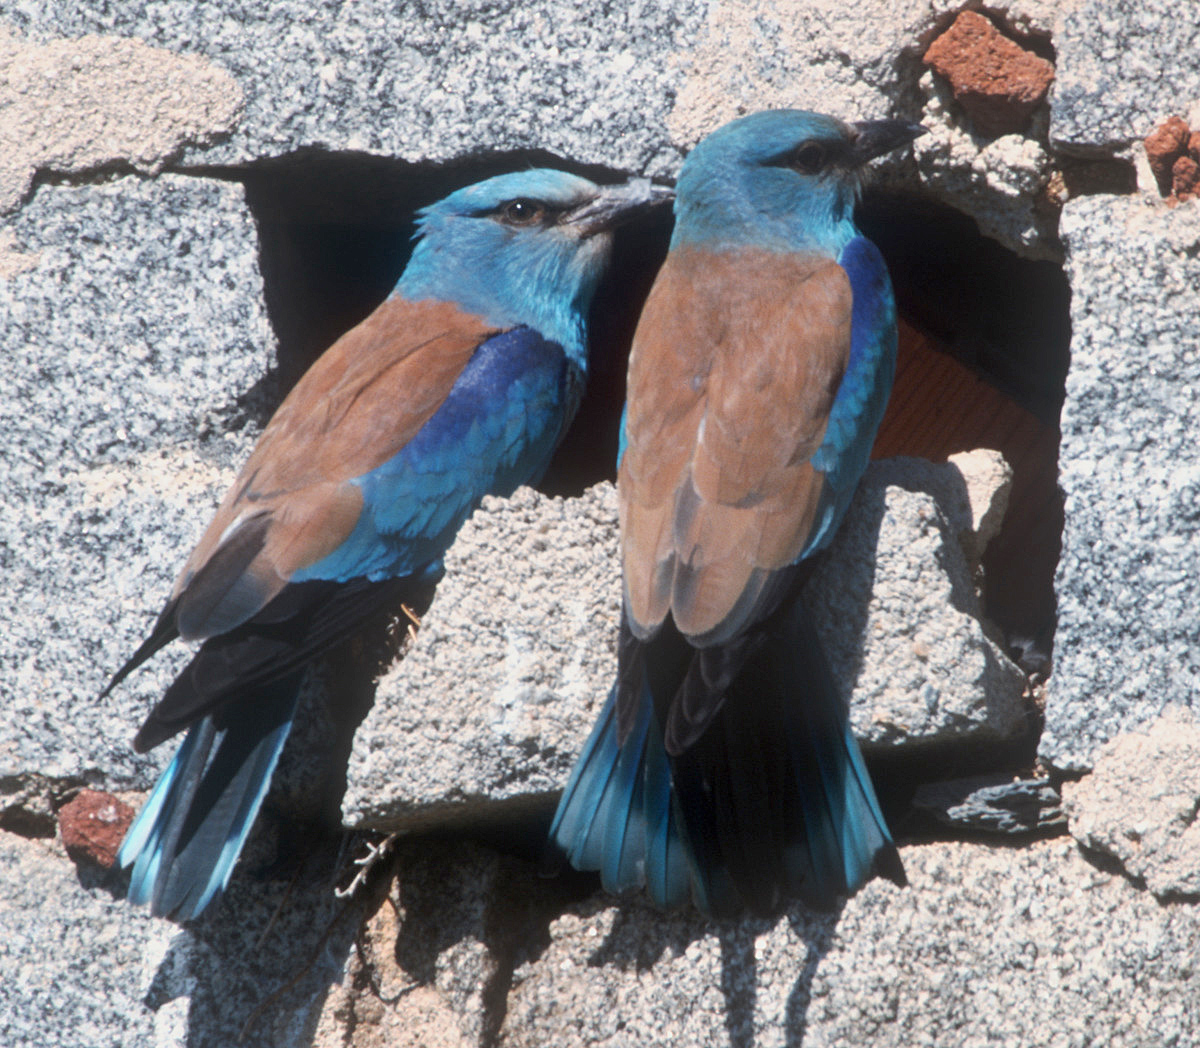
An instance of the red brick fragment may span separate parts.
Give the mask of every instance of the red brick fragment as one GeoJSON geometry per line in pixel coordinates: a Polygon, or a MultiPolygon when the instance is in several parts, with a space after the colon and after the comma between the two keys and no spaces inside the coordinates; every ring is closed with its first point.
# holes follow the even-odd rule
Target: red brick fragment
{"type": "Polygon", "coordinates": [[[1189,149],[1190,130],[1186,122],[1178,116],[1173,116],[1156,128],[1145,138],[1144,143],[1149,163],[1161,193],[1165,197],[1172,193],[1173,169],[1176,161],[1189,149]]]}
{"type": "Polygon", "coordinates": [[[955,98],[980,132],[992,137],[1021,131],[1045,96],[1054,78],[1053,64],[1003,35],[989,19],[973,11],[963,11],[946,31],[934,40],[925,53],[924,62],[949,81],[955,98]]]}
{"type": "Polygon", "coordinates": [[[106,793],[84,788],[77,796],[58,811],[60,836],[66,849],[75,859],[85,858],[102,867],[110,868],[115,864],[117,851],[127,829],[134,817],[134,809],[106,793]]]}
{"type": "Polygon", "coordinates": [[[1179,201],[1184,201],[1200,196],[1200,165],[1195,158],[1190,155],[1184,155],[1177,159],[1172,168],[1172,197],[1179,201]]]}

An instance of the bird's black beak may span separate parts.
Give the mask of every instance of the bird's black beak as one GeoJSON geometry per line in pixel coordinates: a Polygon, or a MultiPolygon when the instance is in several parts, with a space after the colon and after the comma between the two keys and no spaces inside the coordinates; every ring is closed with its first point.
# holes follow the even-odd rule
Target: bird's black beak
{"type": "Polygon", "coordinates": [[[859,164],[864,164],[873,159],[909,144],[928,130],[919,124],[901,120],[890,119],[854,122],[851,126],[858,132],[852,146],[852,151],[855,161],[859,164]]]}
{"type": "Polygon", "coordinates": [[[673,201],[675,192],[668,187],[655,185],[646,178],[635,178],[616,186],[603,187],[599,195],[565,214],[561,222],[573,228],[577,235],[584,238],[612,230],[638,217],[673,201]]]}

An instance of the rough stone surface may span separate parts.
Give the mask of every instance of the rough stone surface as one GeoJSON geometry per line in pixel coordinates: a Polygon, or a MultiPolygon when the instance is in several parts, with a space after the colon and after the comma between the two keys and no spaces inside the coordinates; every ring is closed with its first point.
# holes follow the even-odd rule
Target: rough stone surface
{"type": "Polygon", "coordinates": [[[1021,834],[1065,825],[1059,793],[1047,779],[1018,779],[1007,773],[996,774],[920,785],[913,798],[914,806],[932,813],[939,821],[959,829],[1007,834],[1021,834]]]}
{"type": "Polygon", "coordinates": [[[550,794],[562,786],[612,681],[620,606],[615,489],[603,484],[573,502],[545,498],[523,488],[508,502],[490,497],[464,527],[446,558],[446,575],[409,653],[379,684],[373,708],[356,735],[343,811],[349,825],[378,825],[443,818],[484,798],[495,801],[550,794]]]}
{"type": "Polygon", "coordinates": [[[1055,84],[1051,98],[1051,140],[1058,146],[1085,154],[1129,147],[1181,106],[1200,102],[1200,65],[1194,59],[1200,51],[1200,22],[1193,9],[1172,0],[1080,0],[1062,5],[1062,17],[1053,37],[1057,55],[1055,84]]]}
{"type": "MultiPolygon", "coordinates": [[[[581,7],[566,0],[546,0],[535,7],[437,1],[423,6],[419,18],[382,0],[347,5],[279,3],[255,12],[183,0],[134,0],[116,5],[88,0],[74,6],[19,4],[6,15],[32,46],[48,46],[61,38],[107,33],[205,60],[230,74],[244,92],[244,111],[229,135],[217,142],[200,141],[185,149],[180,162],[237,164],[313,148],[392,156],[417,163],[449,161],[482,152],[535,151],[632,173],[673,176],[689,147],[728,118],[774,105],[808,107],[850,119],[892,116],[917,117],[948,135],[955,121],[930,84],[913,90],[922,52],[936,31],[962,5],[956,0],[874,0],[850,6],[834,0],[640,0],[633,4],[581,7]]],[[[926,191],[978,216],[985,231],[1024,254],[1047,258],[1056,252],[1052,220],[1032,211],[1024,189],[1049,179],[1051,158],[1025,145],[990,148],[961,131],[952,144],[925,142],[919,170],[901,153],[883,163],[884,177],[926,191]]],[[[1012,0],[1005,12],[1006,22],[1021,32],[1050,36],[1058,0],[1012,0]]],[[[1044,140],[1045,127],[1030,130],[1044,140]]]]}
{"type": "Polygon", "coordinates": [[[1159,898],[1200,897],[1200,745],[1200,726],[1192,713],[1179,707],[1170,707],[1147,731],[1121,734],[1099,749],[1093,772],[1078,782],[1064,782],[1063,797],[1072,834],[1084,847],[1113,856],[1131,876],[1143,882],[1159,898]]]}
{"type": "Polygon", "coordinates": [[[950,82],[955,98],[978,128],[990,137],[1019,132],[1025,128],[1036,107],[1043,101],[1053,81],[1054,65],[1002,34],[988,18],[974,11],[962,11],[949,28],[932,43],[924,55],[924,62],[950,82]]]}
{"type": "Polygon", "coordinates": [[[200,57],[151,47],[140,40],[93,36],[34,45],[26,43],[0,23],[0,140],[6,144],[0,155],[0,214],[19,204],[39,170],[58,174],[75,173],[121,163],[151,173],[182,152],[185,145],[206,146],[233,127],[241,107],[241,92],[236,80],[200,57]]]}
{"type": "MultiPolygon", "coordinates": [[[[309,1043],[328,988],[339,981],[361,911],[357,902],[346,909],[330,895],[327,870],[265,885],[237,874],[221,910],[183,929],[126,904],[121,879],[90,866],[75,868],[54,841],[29,840],[0,831],[0,927],[0,1044],[14,1048],[95,1048],[110,1045],[128,1048],[226,1048],[239,1042],[244,1029],[251,1043],[269,1048],[290,1048],[309,1043]]],[[[252,846],[251,856],[260,863],[265,857],[252,846]]]]}
{"type": "Polygon", "coordinates": [[[1000,453],[986,448],[950,455],[947,461],[960,473],[964,487],[969,517],[962,514],[961,503],[956,500],[960,516],[955,522],[958,529],[957,536],[973,573],[978,571],[982,557],[988,545],[1000,532],[1008,507],[1013,481],[1013,470],[1000,453]]]}
{"type": "MultiPolygon", "coordinates": [[[[523,489],[509,503],[492,499],[467,523],[446,559],[447,575],[407,656],[380,682],[374,706],[356,735],[343,811],[348,825],[389,829],[474,813],[480,802],[511,801],[561,789],[613,680],[620,597],[615,492],[604,484],[573,501],[550,500],[523,489]]],[[[1008,475],[996,453],[974,453],[973,492],[956,467],[903,458],[871,465],[829,559],[809,584],[808,599],[838,679],[845,684],[856,732],[867,748],[890,749],[897,745],[1011,737],[1024,729],[1023,676],[983,634],[978,604],[960,535],[972,544],[977,519],[994,521],[993,504],[1008,475]]]]}
{"type": "Polygon", "coordinates": [[[947,83],[927,71],[918,84],[926,99],[920,122],[930,130],[913,144],[920,180],[940,198],[975,219],[981,231],[1019,254],[1038,259],[1055,259],[1061,253],[1056,240],[1056,209],[1043,207],[1042,196],[1055,168],[1054,158],[1044,144],[1044,129],[1035,127],[1033,136],[1009,134],[990,141],[979,138],[958,116],[959,108],[947,83]]]}
{"type": "MultiPolygon", "coordinates": [[[[961,472],[954,465],[934,465],[919,459],[895,459],[871,464],[825,562],[815,573],[805,594],[836,678],[845,689],[854,730],[867,752],[903,745],[943,743],[953,740],[1010,738],[1025,727],[1024,676],[983,633],[972,574],[959,535],[973,536],[975,519],[961,472]]],[[[975,491],[976,506],[987,506],[992,500],[975,491]]],[[[995,453],[982,453],[988,461],[1000,459],[995,453]]]]}
{"type": "Polygon", "coordinates": [[[60,837],[69,854],[76,858],[82,857],[104,868],[111,868],[115,863],[120,843],[135,814],[133,808],[109,794],[99,791],[84,789],[58,811],[60,837]]]}
{"type": "Polygon", "coordinates": [[[100,1045],[147,1046],[156,1043],[156,1025],[169,1022],[177,1008],[157,1016],[140,1005],[147,984],[177,929],[128,908],[95,884],[85,884],[55,842],[27,839],[0,831],[0,923],[5,931],[0,937],[0,1043],[13,1046],[38,1045],[47,1048],[96,1048],[100,1045]]]}
{"type": "MultiPolygon", "coordinates": [[[[359,935],[359,948],[349,962],[343,981],[328,995],[312,1045],[320,1048],[485,1048],[493,1031],[491,990],[511,949],[500,930],[522,911],[512,892],[512,863],[481,847],[461,843],[432,845],[425,843],[400,847],[387,896],[365,923],[359,935]]],[[[521,887],[528,888],[529,870],[521,887]]]]}
{"type": "Polygon", "coordinates": [[[137,646],[165,600],[175,573],[258,432],[260,388],[274,347],[262,303],[254,227],[237,186],[165,175],[150,182],[127,176],[100,187],[43,187],[12,221],[20,248],[38,257],[34,266],[0,283],[0,401],[6,495],[0,510],[0,606],[11,610],[0,633],[0,782],[36,772],[44,777],[118,787],[146,786],[168,753],[134,757],[130,736],[185,654],[167,652],[101,703],[97,697],[107,678],[137,646]]]}
{"type": "Polygon", "coordinates": [[[1041,1048],[1104,1043],[1122,1048],[1187,1048],[1200,1028],[1200,972],[1194,962],[1200,915],[1195,907],[1164,907],[1120,876],[1095,870],[1071,844],[1051,840],[1020,849],[993,849],[965,844],[934,844],[901,849],[911,887],[873,880],[836,915],[816,915],[797,908],[776,922],[710,923],[688,915],[661,915],[633,902],[614,907],[598,899],[570,910],[549,925],[549,944],[515,973],[499,1044],[507,1048],[552,1044],[562,1048],[728,1044],[770,1048],[849,1045],[983,1048],[999,1044],[1041,1048]]]}
{"type": "Polygon", "coordinates": [[[666,138],[665,123],[682,73],[673,56],[688,47],[705,5],[664,0],[642,0],[629,4],[579,6],[571,0],[546,0],[536,6],[432,0],[417,9],[380,0],[352,4],[287,2],[254,7],[231,3],[196,4],[190,0],[85,0],[71,5],[18,4],[6,14],[34,43],[94,33],[133,37],[184,55],[201,55],[230,74],[245,92],[245,111],[232,135],[215,148],[189,149],[183,161],[237,163],[311,147],[389,155],[414,161],[451,160],[483,150],[534,150],[650,175],[674,169],[682,157],[666,138]]]}
{"type": "Polygon", "coordinates": [[[1061,427],[1059,482],[1065,496],[1065,529],[1056,585],[1059,599],[1055,667],[1047,686],[1046,724],[1039,751],[1049,763],[1067,770],[1087,770],[1099,746],[1117,734],[1148,723],[1169,703],[1200,708],[1200,624],[1193,585],[1200,572],[1200,550],[1194,538],[1200,523],[1200,469],[1194,453],[1194,435],[1200,425],[1200,332],[1194,320],[1200,301],[1200,208],[1191,203],[1172,209],[1150,199],[1090,197],[1068,203],[1061,223],[1068,251],[1073,337],[1061,427]]]}
{"type": "Polygon", "coordinates": [[[686,75],[668,124],[674,139],[688,149],[714,128],[739,115],[765,108],[805,108],[828,112],[848,120],[890,115],[899,100],[912,102],[907,58],[921,32],[930,25],[936,5],[924,0],[885,3],[873,0],[855,8],[826,0],[721,0],[708,5],[698,39],[683,61],[686,75]]]}

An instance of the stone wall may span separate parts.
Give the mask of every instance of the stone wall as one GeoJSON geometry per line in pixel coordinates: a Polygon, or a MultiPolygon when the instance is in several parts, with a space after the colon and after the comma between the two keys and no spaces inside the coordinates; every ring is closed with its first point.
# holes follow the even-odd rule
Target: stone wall
{"type": "MultiPolygon", "coordinates": [[[[449,1045],[868,1045],[1187,1046],[1200,1044],[1197,729],[1200,473],[1188,439],[1200,423],[1200,203],[1189,199],[1186,139],[1164,183],[1162,154],[1142,141],[1172,115],[1200,129],[1200,12],[1161,0],[1016,0],[964,19],[945,0],[645,0],[585,6],[564,2],[82,2],[0,5],[0,416],[6,489],[0,527],[0,1044],[7,1046],[449,1045]],[[693,143],[735,114],[785,104],[854,117],[918,118],[931,132],[878,174],[887,199],[954,208],[1019,257],[1063,268],[1070,287],[1071,344],[1058,458],[1065,513],[1052,673],[1031,683],[1007,658],[1015,637],[985,619],[978,591],[1010,489],[1008,467],[989,451],[933,464],[908,458],[874,464],[812,598],[910,874],[906,890],[876,880],[830,915],[795,909],[774,921],[714,922],[601,895],[590,877],[537,878],[538,837],[611,677],[618,603],[613,492],[590,475],[561,499],[529,491],[489,504],[466,526],[416,638],[375,687],[361,653],[342,651],[310,674],[311,709],[226,897],[202,919],[181,928],[125,904],[123,878],[100,862],[170,753],[132,754],[130,736],[185,654],[164,654],[102,702],[97,693],[149,627],[177,569],[306,353],[286,319],[316,273],[315,301],[359,272],[324,248],[348,227],[400,244],[373,279],[402,263],[412,210],[477,174],[553,162],[611,180],[637,173],[670,180],[693,143]],[[347,760],[322,753],[324,698],[361,700],[375,698],[347,760]],[[397,832],[350,898],[334,895],[377,834],[397,832]],[[344,772],[346,838],[311,823],[344,772]],[[299,271],[300,244],[325,267],[299,271]]],[[[626,244],[610,289],[643,288],[647,262],[626,244]]],[[[618,353],[624,320],[598,323],[618,353]]]]}

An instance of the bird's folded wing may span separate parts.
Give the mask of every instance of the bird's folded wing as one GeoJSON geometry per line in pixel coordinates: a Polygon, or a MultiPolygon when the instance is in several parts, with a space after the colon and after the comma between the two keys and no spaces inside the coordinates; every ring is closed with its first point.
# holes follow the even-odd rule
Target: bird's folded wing
{"type": "Polygon", "coordinates": [[[297,571],[322,559],[343,542],[356,525],[364,502],[360,489],[349,481],[375,469],[403,448],[439,408],[480,343],[496,331],[482,320],[447,303],[392,298],[334,344],[309,370],[281,405],[177,580],[172,596],[180,632],[186,639],[199,639],[227,631],[254,614],[275,596],[297,571]]]}
{"type": "Polygon", "coordinates": [[[721,643],[766,610],[758,606],[773,574],[793,563],[803,551],[821,503],[825,478],[810,460],[820,447],[850,354],[852,294],[845,271],[832,259],[747,249],[717,254],[693,249],[673,252],[659,276],[642,317],[631,357],[624,453],[619,477],[623,562],[628,606],[634,632],[648,637],[670,611],[678,628],[698,647],[721,643]]]}

